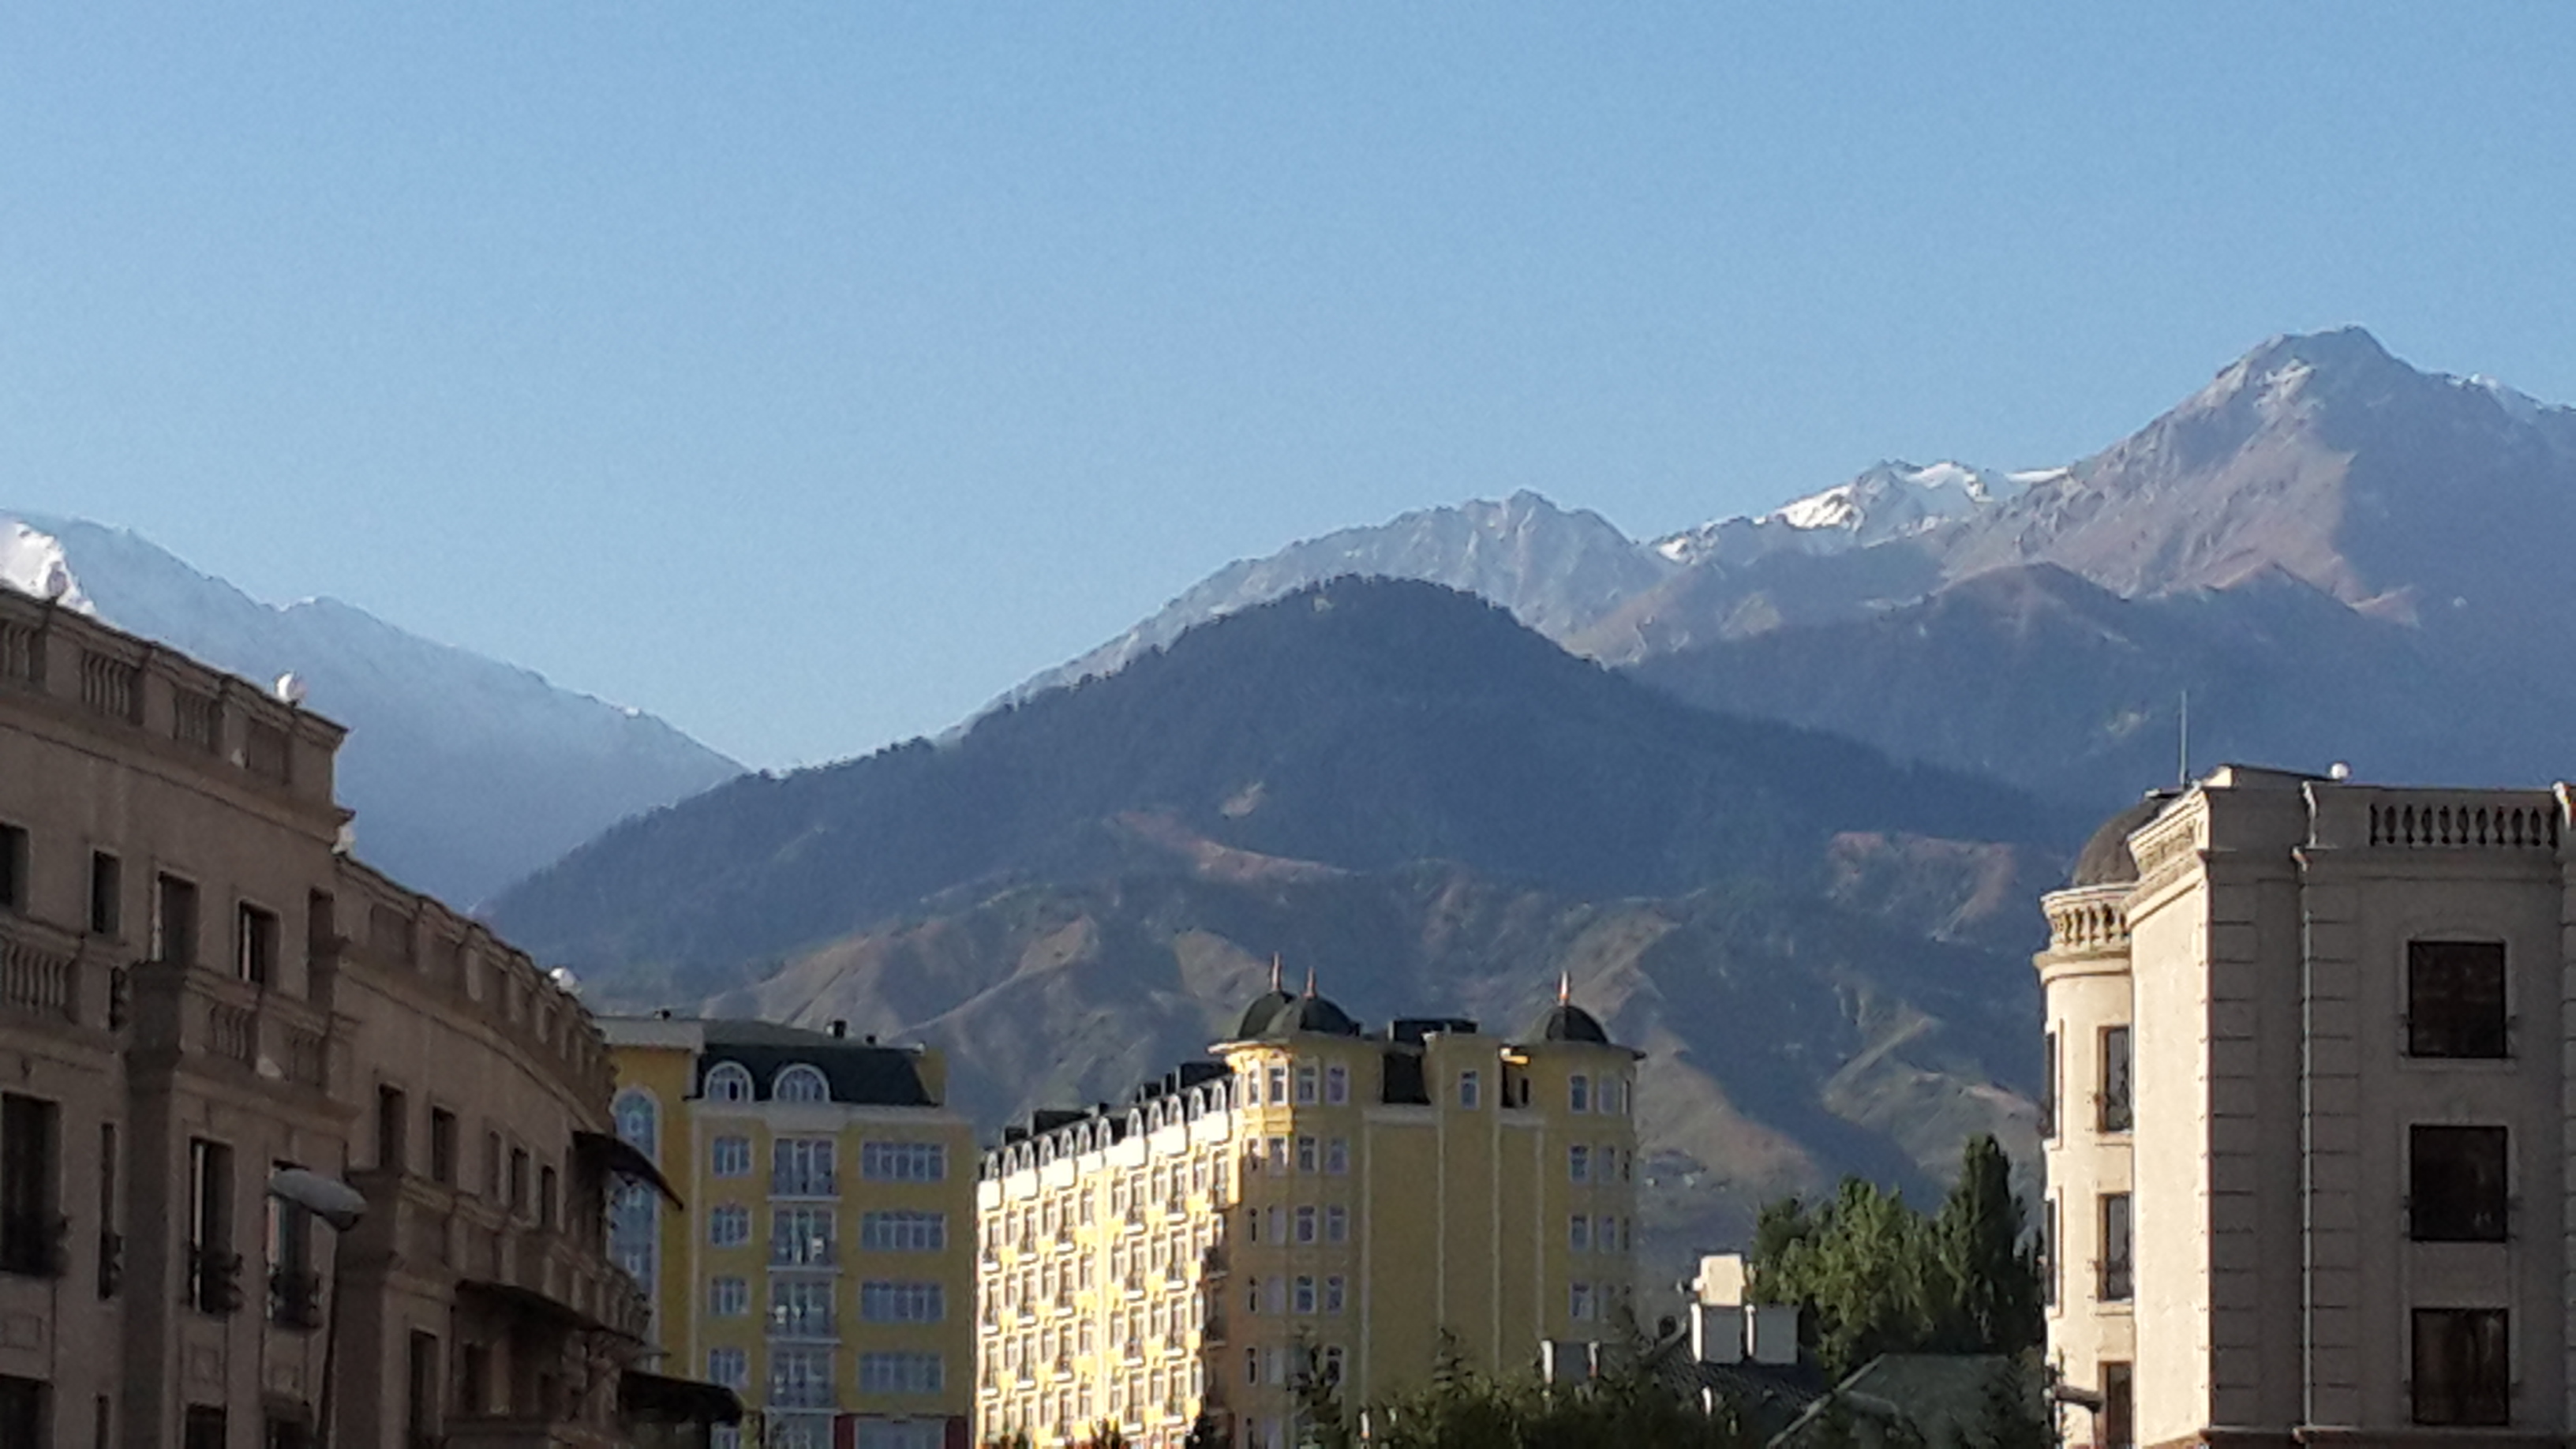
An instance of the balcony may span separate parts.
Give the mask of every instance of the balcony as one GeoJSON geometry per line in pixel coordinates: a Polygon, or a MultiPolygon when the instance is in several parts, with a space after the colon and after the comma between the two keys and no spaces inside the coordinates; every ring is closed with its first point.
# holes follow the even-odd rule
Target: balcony
{"type": "Polygon", "coordinates": [[[832,1171],[812,1171],[773,1172],[769,1194],[775,1198],[837,1198],[837,1177],[832,1171]]]}
{"type": "Polygon", "coordinates": [[[831,1409],[837,1405],[832,1384],[828,1380],[797,1382],[774,1380],[769,1385],[766,1407],[773,1409],[831,1409]]]}
{"type": "Polygon", "coordinates": [[[270,1271],[268,1288],[268,1317],[270,1321],[293,1331],[309,1332],[319,1329],[323,1323],[320,1305],[321,1276],[311,1271],[279,1267],[270,1271]]]}
{"type": "Polygon", "coordinates": [[[837,1266],[837,1246],[835,1240],[827,1238],[772,1239],[768,1265],[774,1268],[828,1268],[837,1266]]]}
{"type": "Polygon", "coordinates": [[[241,1255],[192,1244],[189,1249],[187,1287],[187,1301],[190,1307],[208,1315],[227,1316],[239,1310],[243,1301],[240,1279],[243,1262],[241,1255]]]}
{"type": "Polygon", "coordinates": [[[797,1313],[773,1312],[768,1329],[768,1338],[783,1340],[812,1340],[831,1341],[837,1339],[835,1317],[829,1310],[797,1313]]]}

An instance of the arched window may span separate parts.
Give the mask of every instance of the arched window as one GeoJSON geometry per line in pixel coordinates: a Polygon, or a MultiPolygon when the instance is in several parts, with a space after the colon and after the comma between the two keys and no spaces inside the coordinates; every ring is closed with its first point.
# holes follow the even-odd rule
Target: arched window
{"type": "Polygon", "coordinates": [[[815,1103],[829,1101],[830,1095],[827,1080],[817,1068],[802,1063],[783,1068],[772,1081],[772,1100],[784,1102],[815,1103]]]}
{"type": "Polygon", "coordinates": [[[651,1094],[640,1089],[629,1089],[618,1096],[613,1107],[615,1130],[620,1138],[649,1157],[658,1156],[658,1108],[651,1094]]]}
{"type": "Polygon", "coordinates": [[[749,1072],[737,1063],[727,1062],[718,1065],[707,1073],[704,1082],[704,1097],[710,1101],[738,1103],[750,1101],[752,1093],[752,1084],[749,1072]]]}

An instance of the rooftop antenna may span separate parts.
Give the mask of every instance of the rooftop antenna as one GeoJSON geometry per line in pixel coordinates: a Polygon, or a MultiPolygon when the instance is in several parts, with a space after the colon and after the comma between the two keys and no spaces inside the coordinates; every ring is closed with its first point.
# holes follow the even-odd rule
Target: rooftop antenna
{"type": "Polygon", "coordinates": [[[1570,1005],[1570,971],[1561,971],[1558,995],[1557,999],[1560,1006],[1570,1005]]]}
{"type": "Polygon", "coordinates": [[[1305,990],[1305,996],[1310,999],[1315,997],[1317,992],[1316,969],[1311,963],[1307,972],[1305,990]]]}
{"type": "Polygon", "coordinates": [[[2181,690],[2178,715],[2179,752],[2178,763],[2178,788],[2188,789],[2190,782],[2189,745],[2189,715],[2188,688],[2181,690]]]}
{"type": "Polygon", "coordinates": [[[1270,974],[1270,987],[1273,992],[1277,992],[1281,989],[1282,979],[1282,963],[1280,954],[1274,952],[1270,974]]]}

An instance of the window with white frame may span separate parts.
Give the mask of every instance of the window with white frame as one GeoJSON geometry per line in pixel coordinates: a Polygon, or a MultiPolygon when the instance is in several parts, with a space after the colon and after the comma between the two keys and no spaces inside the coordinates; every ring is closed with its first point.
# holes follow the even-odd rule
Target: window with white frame
{"type": "Polygon", "coordinates": [[[1317,1172],[1319,1165],[1319,1154],[1318,1140],[1311,1136],[1301,1136],[1296,1139],[1296,1152],[1297,1170],[1304,1173],[1317,1172]]]}
{"type": "Polygon", "coordinates": [[[1268,1101],[1274,1105],[1286,1104],[1288,1088],[1288,1069],[1284,1066],[1272,1066],[1267,1070],[1268,1088],[1268,1101]]]}
{"type": "Polygon", "coordinates": [[[871,1394],[934,1394],[944,1391],[944,1361],[941,1355],[933,1353],[883,1351],[861,1353],[858,1358],[860,1391],[871,1394]]]}
{"type": "Polygon", "coordinates": [[[1481,1100],[1481,1086],[1479,1073],[1473,1069],[1460,1072],[1457,1081],[1458,1104],[1461,1109],[1472,1110],[1479,1108],[1481,1100]]]}
{"type": "Polygon", "coordinates": [[[870,1181],[936,1181],[945,1180],[945,1145],[933,1142],[872,1141],[862,1144],[862,1173],[870,1181]]]}
{"type": "Polygon", "coordinates": [[[867,1322],[938,1322],[944,1318],[944,1295],[942,1285],[936,1282],[880,1281],[865,1281],[861,1286],[861,1317],[867,1322]]]}
{"type": "Polygon", "coordinates": [[[872,1251],[918,1252],[944,1250],[947,1242],[945,1215],[936,1211],[868,1211],[862,1218],[862,1249],[872,1251]]]}
{"type": "Polygon", "coordinates": [[[1587,1075],[1577,1073],[1569,1078],[1569,1111],[1576,1113],[1588,1113],[1591,1109],[1590,1079],[1587,1075]]]}
{"type": "Polygon", "coordinates": [[[1595,1305],[1592,1285],[1587,1282],[1575,1282],[1570,1285],[1569,1298],[1569,1316],[1577,1321],[1590,1321],[1595,1315],[1595,1305]]]}
{"type": "Polygon", "coordinates": [[[834,1262],[835,1221],[832,1209],[825,1207],[784,1207],[773,1209],[769,1259],[773,1266],[796,1267],[828,1266],[834,1262]]]}
{"type": "Polygon", "coordinates": [[[1327,1104],[1336,1105],[1346,1104],[1349,1099],[1350,1073],[1346,1065],[1335,1064],[1327,1067],[1325,1074],[1325,1100],[1327,1104]]]}
{"type": "Polygon", "coordinates": [[[748,1071],[737,1063],[725,1062],[710,1068],[704,1077],[703,1096],[708,1102],[741,1103],[750,1101],[752,1096],[752,1080],[748,1071]]]}
{"type": "Polygon", "coordinates": [[[747,1316],[749,1312],[749,1296],[747,1280],[741,1277],[720,1276],[710,1279],[708,1297],[710,1316],[735,1317],[747,1316]]]}
{"type": "Polygon", "coordinates": [[[1343,1311],[1346,1293],[1346,1279],[1340,1275],[1331,1275],[1324,1279],[1322,1312],[1329,1314],[1338,1314],[1343,1311]]]}
{"type": "Polygon", "coordinates": [[[1311,1205],[1303,1205],[1295,1208],[1294,1227],[1294,1241],[1299,1244],[1311,1244],[1317,1241],[1318,1227],[1317,1208],[1311,1205]]]}
{"type": "Polygon", "coordinates": [[[1568,1247],[1571,1251],[1580,1252],[1588,1251],[1592,1244],[1592,1222],[1590,1216],[1585,1214],[1574,1214],[1569,1221],[1568,1247]]]}
{"type": "Polygon", "coordinates": [[[737,1348],[710,1348],[707,1357],[707,1381],[741,1392],[749,1388],[749,1366],[747,1349],[737,1348]]]}
{"type": "Polygon", "coordinates": [[[834,1331],[832,1309],[833,1283],[828,1279],[804,1278],[773,1278],[770,1285],[770,1332],[777,1336],[803,1338],[830,1337],[834,1331]]]}
{"type": "Polygon", "coordinates": [[[1578,1144],[1569,1146],[1568,1151],[1569,1179],[1575,1183],[1586,1183],[1592,1180],[1591,1175],[1592,1168],[1591,1149],[1587,1146],[1578,1144]]]}
{"type": "Polygon", "coordinates": [[[1327,1173],[1338,1175],[1348,1173],[1349,1145],[1347,1138],[1335,1137],[1328,1140],[1325,1150],[1324,1166],[1327,1173]]]}
{"type": "Polygon", "coordinates": [[[1303,1315],[1313,1315],[1317,1310],[1317,1284],[1314,1276],[1300,1275],[1294,1280],[1293,1297],[1293,1312],[1303,1315]]]}
{"type": "Polygon", "coordinates": [[[1295,1090],[1295,1100],[1298,1105],[1313,1105],[1319,1101],[1319,1077],[1318,1068],[1310,1063],[1296,1067],[1295,1090]]]}
{"type": "Polygon", "coordinates": [[[825,1197],[835,1195],[834,1142],[830,1137],[778,1137],[773,1142],[772,1195],[790,1197],[825,1197]]]}
{"type": "Polygon", "coordinates": [[[1349,1218],[1347,1209],[1340,1205],[1328,1205],[1324,1213],[1324,1240],[1330,1243],[1341,1243],[1347,1241],[1349,1218]]]}
{"type": "Polygon", "coordinates": [[[750,1216],[748,1208],[740,1205],[724,1205],[714,1208],[708,1215],[709,1244],[713,1247],[734,1247],[748,1243],[750,1236],[750,1216]]]}
{"type": "Polygon", "coordinates": [[[834,1404],[832,1377],[832,1353],[828,1348],[773,1348],[768,1352],[769,1374],[767,1403],[773,1407],[790,1408],[831,1408],[834,1404]]]}
{"type": "Polygon", "coordinates": [[[799,1063],[782,1068],[772,1080],[771,1092],[772,1100],[787,1103],[821,1103],[831,1100],[828,1081],[820,1070],[811,1065],[799,1063]]]}
{"type": "Polygon", "coordinates": [[[741,1178],[750,1176],[752,1155],[750,1139],[742,1136],[720,1136],[713,1139],[711,1145],[711,1173],[718,1178],[741,1178]]]}

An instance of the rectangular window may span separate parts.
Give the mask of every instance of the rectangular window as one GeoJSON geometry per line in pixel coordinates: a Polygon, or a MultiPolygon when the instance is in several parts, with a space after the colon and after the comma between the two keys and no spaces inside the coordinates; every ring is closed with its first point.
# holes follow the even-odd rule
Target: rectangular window
{"type": "Polygon", "coordinates": [[[1591,1243],[1591,1220],[1588,1215],[1578,1214],[1571,1217],[1569,1221],[1568,1246],[1571,1251],[1580,1252],[1590,1251],[1591,1243]]]}
{"type": "Polygon", "coordinates": [[[377,1094],[377,1111],[375,1128],[376,1164],[379,1168],[400,1171],[407,1167],[407,1097],[400,1088],[380,1084],[377,1094]]]}
{"type": "Polygon", "coordinates": [[[1575,1183],[1588,1183],[1591,1179],[1591,1149],[1584,1145],[1572,1145],[1568,1149],[1569,1179],[1575,1183]]]}
{"type": "Polygon", "coordinates": [[[1311,1136],[1300,1136],[1296,1141],[1297,1171],[1310,1174],[1318,1171],[1318,1140],[1311,1136]]]}
{"type": "Polygon", "coordinates": [[[827,1137],[781,1137],[773,1140],[773,1176],[771,1190],[773,1196],[798,1197],[826,1197],[835,1195],[834,1141],[827,1137]]]}
{"type": "Polygon", "coordinates": [[[2501,1058],[2509,1055],[2505,947],[2501,942],[2411,941],[2408,948],[2408,1051],[2411,1056],[2430,1058],[2501,1058]]]}
{"type": "Polygon", "coordinates": [[[1295,1089],[1297,1105],[1313,1105],[1319,1101],[1319,1083],[1317,1067],[1311,1065],[1301,1065],[1296,1070],[1295,1089]]]}
{"type": "MultiPolygon", "coordinates": [[[[266,1261],[269,1267],[268,1318],[273,1322],[295,1329],[312,1329],[320,1326],[319,1277],[312,1272],[312,1214],[306,1209],[269,1194],[264,1197],[266,1216],[266,1261]]],[[[297,1164],[281,1161],[272,1165],[279,1171],[291,1169],[297,1164]]]]}
{"type": "Polygon", "coordinates": [[[1268,1086],[1268,1101],[1274,1105],[1287,1103],[1288,1073],[1284,1066],[1273,1066],[1267,1070],[1268,1086]]]}
{"type": "Polygon", "coordinates": [[[714,1176],[720,1178],[740,1178],[749,1176],[751,1169],[751,1145],[748,1137],[726,1136],[714,1138],[711,1148],[711,1169],[714,1176]]]}
{"type": "Polygon", "coordinates": [[[2044,1036],[2044,1075],[2039,1105],[2039,1134],[2044,1141],[2056,1138],[2060,1073],[2059,1035],[2052,1028],[2044,1036]]]}
{"type": "Polygon", "coordinates": [[[1591,1110],[1589,1077],[1583,1074],[1573,1074],[1569,1080],[1569,1110],[1574,1113],[1585,1113],[1591,1110]]]}
{"type": "Polygon", "coordinates": [[[2509,1232],[2508,1133],[2506,1127],[2417,1124],[2410,1128],[2410,1219],[2413,1240],[2430,1242],[2503,1242],[2509,1232]]]}
{"type": "Polygon", "coordinates": [[[115,1230],[117,1193],[118,1136],[115,1123],[102,1123],[100,1130],[98,1193],[100,1228],[98,1239],[97,1292],[99,1299],[113,1298],[121,1287],[123,1240],[115,1230]]]}
{"type": "Polygon", "coordinates": [[[872,1181],[940,1181],[945,1179],[945,1147],[937,1143],[868,1141],[862,1146],[862,1171],[865,1178],[872,1181]]]}
{"type": "Polygon", "coordinates": [[[1292,1305],[1295,1313],[1303,1315],[1313,1315],[1317,1310],[1317,1284],[1314,1277],[1301,1275],[1294,1280],[1292,1305]]]}
{"type": "Polygon", "coordinates": [[[870,1211],[862,1217],[862,1248],[871,1251],[943,1251],[947,1242],[944,1213],[924,1211],[870,1211]]]}
{"type": "Polygon", "coordinates": [[[1464,1110],[1474,1110],[1480,1107],[1481,1098],[1479,1073],[1473,1069],[1460,1072],[1458,1079],[1458,1106],[1464,1110]]]}
{"type": "Polygon", "coordinates": [[[749,1296],[747,1280],[740,1277],[721,1276],[710,1279],[708,1299],[710,1315],[718,1317],[739,1317],[748,1315],[749,1296]]]}
{"type": "Polygon", "coordinates": [[[2060,1207],[2057,1199],[2051,1196],[2046,1201],[2039,1248],[2041,1256],[2043,1307],[2054,1307],[2058,1301],[2059,1291],[2061,1240],[2060,1207]]]}
{"type": "Polygon", "coordinates": [[[559,1195],[557,1169],[551,1165],[540,1166],[537,1213],[540,1228],[551,1229],[556,1226],[559,1195]]]}
{"type": "Polygon", "coordinates": [[[236,974],[238,979],[265,987],[275,983],[280,938],[278,918],[274,913],[246,903],[238,906],[236,926],[236,974]]]}
{"type": "Polygon", "coordinates": [[[1317,1210],[1313,1205],[1296,1207],[1294,1217],[1294,1241],[1299,1244],[1311,1244],[1317,1241],[1317,1210]]]}
{"type": "Polygon", "coordinates": [[[156,877],[150,957],[155,961],[185,966],[197,965],[197,893],[193,883],[166,873],[156,877]]]}
{"type": "Polygon", "coordinates": [[[528,1206],[530,1155],[525,1149],[514,1148],[509,1152],[507,1194],[508,1206],[514,1214],[525,1216],[528,1206]]]}
{"type": "Polygon", "coordinates": [[[1328,1140],[1325,1158],[1325,1171],[1329,1174],[1340,1175],[1347,1174],[1349,1155],[1347,1138],[1336,1137],[1328,1140]]]}
{"type": "Polygon", "coordinates": [[[240,1258],[233,1250],[233,1159],[229,1145],[193,1138],[190,1145],[190,1241],[187,1295],[191,1307],[210,1314],[230,1314],[240,1306],[239,1278],[240,1258]]]}
{"type": "Polygon", "coordinates": [[[867,1281],[861,1284],[861,1317],[868,1322],[938,1322],[944,1318],[944,1294],[942,1285],[936,1282],[867,1281]]]}
{"type": "Polygon", "coordinates": [[[122,871],[120,858],[108,852],[94,851],[92,855],[89,898],[89,929],[92,934],[113,938],[120,934],[122,927],[122,871]]]}
{"type": "Polygon", "coordinates": [[[710,1247],[739,1247],[749,1241],[749,1209],[740,1205],[722,1205],[712,1210],[708,1216],[710,1247]]]}
{"type": "Polygon", "coordinates": [[[433,1442],[438,1427],[437,1417],[442,1381],[438,1363],[438,1339],[429,1333],[414,1331],[409,1335],[407,1358],[406,1424],[412,1445],[433,1442]]]}
{"type": "Polygon", "coordinates": [[[1331,1065],[1326,1068],[1325,1085],[1325,1096],[1327,1104],[1336,1105],[1346,1104],[1349,1099],[1349,1073],[1347,1067],[1342,1065],[1331,1065]]]}
{"type": "Polygon", "coordinates": [[[2104,1194],[2100,1200],[2101,1245],[2099,1299],[2105,1302],[2128,1301],[2132,1296],[2131,1233],[2131,1200],[2128,1193],[2104,1194]]]}
{"type": "Polygon", "coordinates": [[[456,1185],[457,1118],[453,1112],[433,1106],[430,1115],[430,1174],[433,1182],[452,1187],[456,1185]]]}
{"type": "Polygon", "coordinates": [[[28,833],[24,828],[0,823],[0,909],[23,914],[30,909],[30,891],[29,876],[31,856],[28,833]]]}
{"type": "Polygon", "coordinates": [[[769,1259],[773,1266],[792,1267],[828,1266],[834,1262],[835,1220],[832,1209],[820,1207],[796,1207],[773,1209],[769,1259]]]}
{"type": "Polygon", "coordinates": [[[1347,1209],[1339,1204],[1325,1208],[1325,1241],[1332,1243],[1341,1243],[1347,1240],[1349,1219],[1347,1209]]]}
{"type": "Polygon", "coordinates": [[[25,1276],[54,1277],[62,1272],[64,1227],[59,1208],[61,1163],[59,1106],[51,1101],[15,1094],[0,1095],[0,1272],[25,1276]]]}
{"type": "Polygon", "coordinates": [[[2412,1313],[2413,1346],[2411,1386],[2413,1423],[2426,1426],[2499,1427],[2509,1425],[2512,1378],[2506,1309],[2417,1309],[2412,1313]]]}
{"type": "Polygon", "coordinates": [[[1324,1280],[1324,1294],[1323,1311],[1328,1314],[1337,1314],[1343,1311],[1346,1297],[1346,1279],[1339,1275],[1331,1275],[1324,1280]]]}
{"type": "MultiPolygon", "coordinates": [[[[182,1449],[227,1449],[228,1422],[226,1408],[192,1403],[184,1408],[182,1430],[182,1449]]],[[[32,1437],[24,1442],[33,1443],[40,1441],[32,1437]]]]}
{"type": "Polygon", "coordinates": [[[903,1394],[935,1394],[944,1391],[944,1360],[938,1354],[899,1352],[868,1352],[859,1355],[859,1388],[864,1393],[903,1394]]]}
{"type": "Polygon", "coordinates": [[[1569,1296],[1569,1316],[1576,1321],[1588,1321],[1593,1317],[1594,1303],[1591,1285],[1585,1282],[1576,1282],[1570,1285],[1569,1296]]]}
{"type": "Polygon", "coordinates": [[[715,1348],[708,1351],[707,1376],[709,1381],[738,1391],[746,1391],[749,1386],[749,1367],[747,1350],[740,1348],[715,1348]]]}
{"type": "Polygon", "coordinates": [[[2101,1364],[2101,1388],[2104,1404],[2100,1417],[2099,1449],[2135,1449],[2133,1369],[2128,1362],[2106,1361],[2101,1364]]]}
{"type": "Polygon", "coordinates": [[[832,1309],[832,1284],[829,1280],[807,1279],[774,1279],[771,1284],[770,1313],[770,1332],[776,1336],[806,1338],[829,1337],[833,1332],[832,1309]]]}
{"type": "Polygon", "coordinates": [[[2104,1133],[2130,1132],[2132,1125],[2131,1059],[2131,1030],[2127,1025],[2104,1028],[2100,1034],[2100,1076],[2098,1130],[2104,1133]]]}

